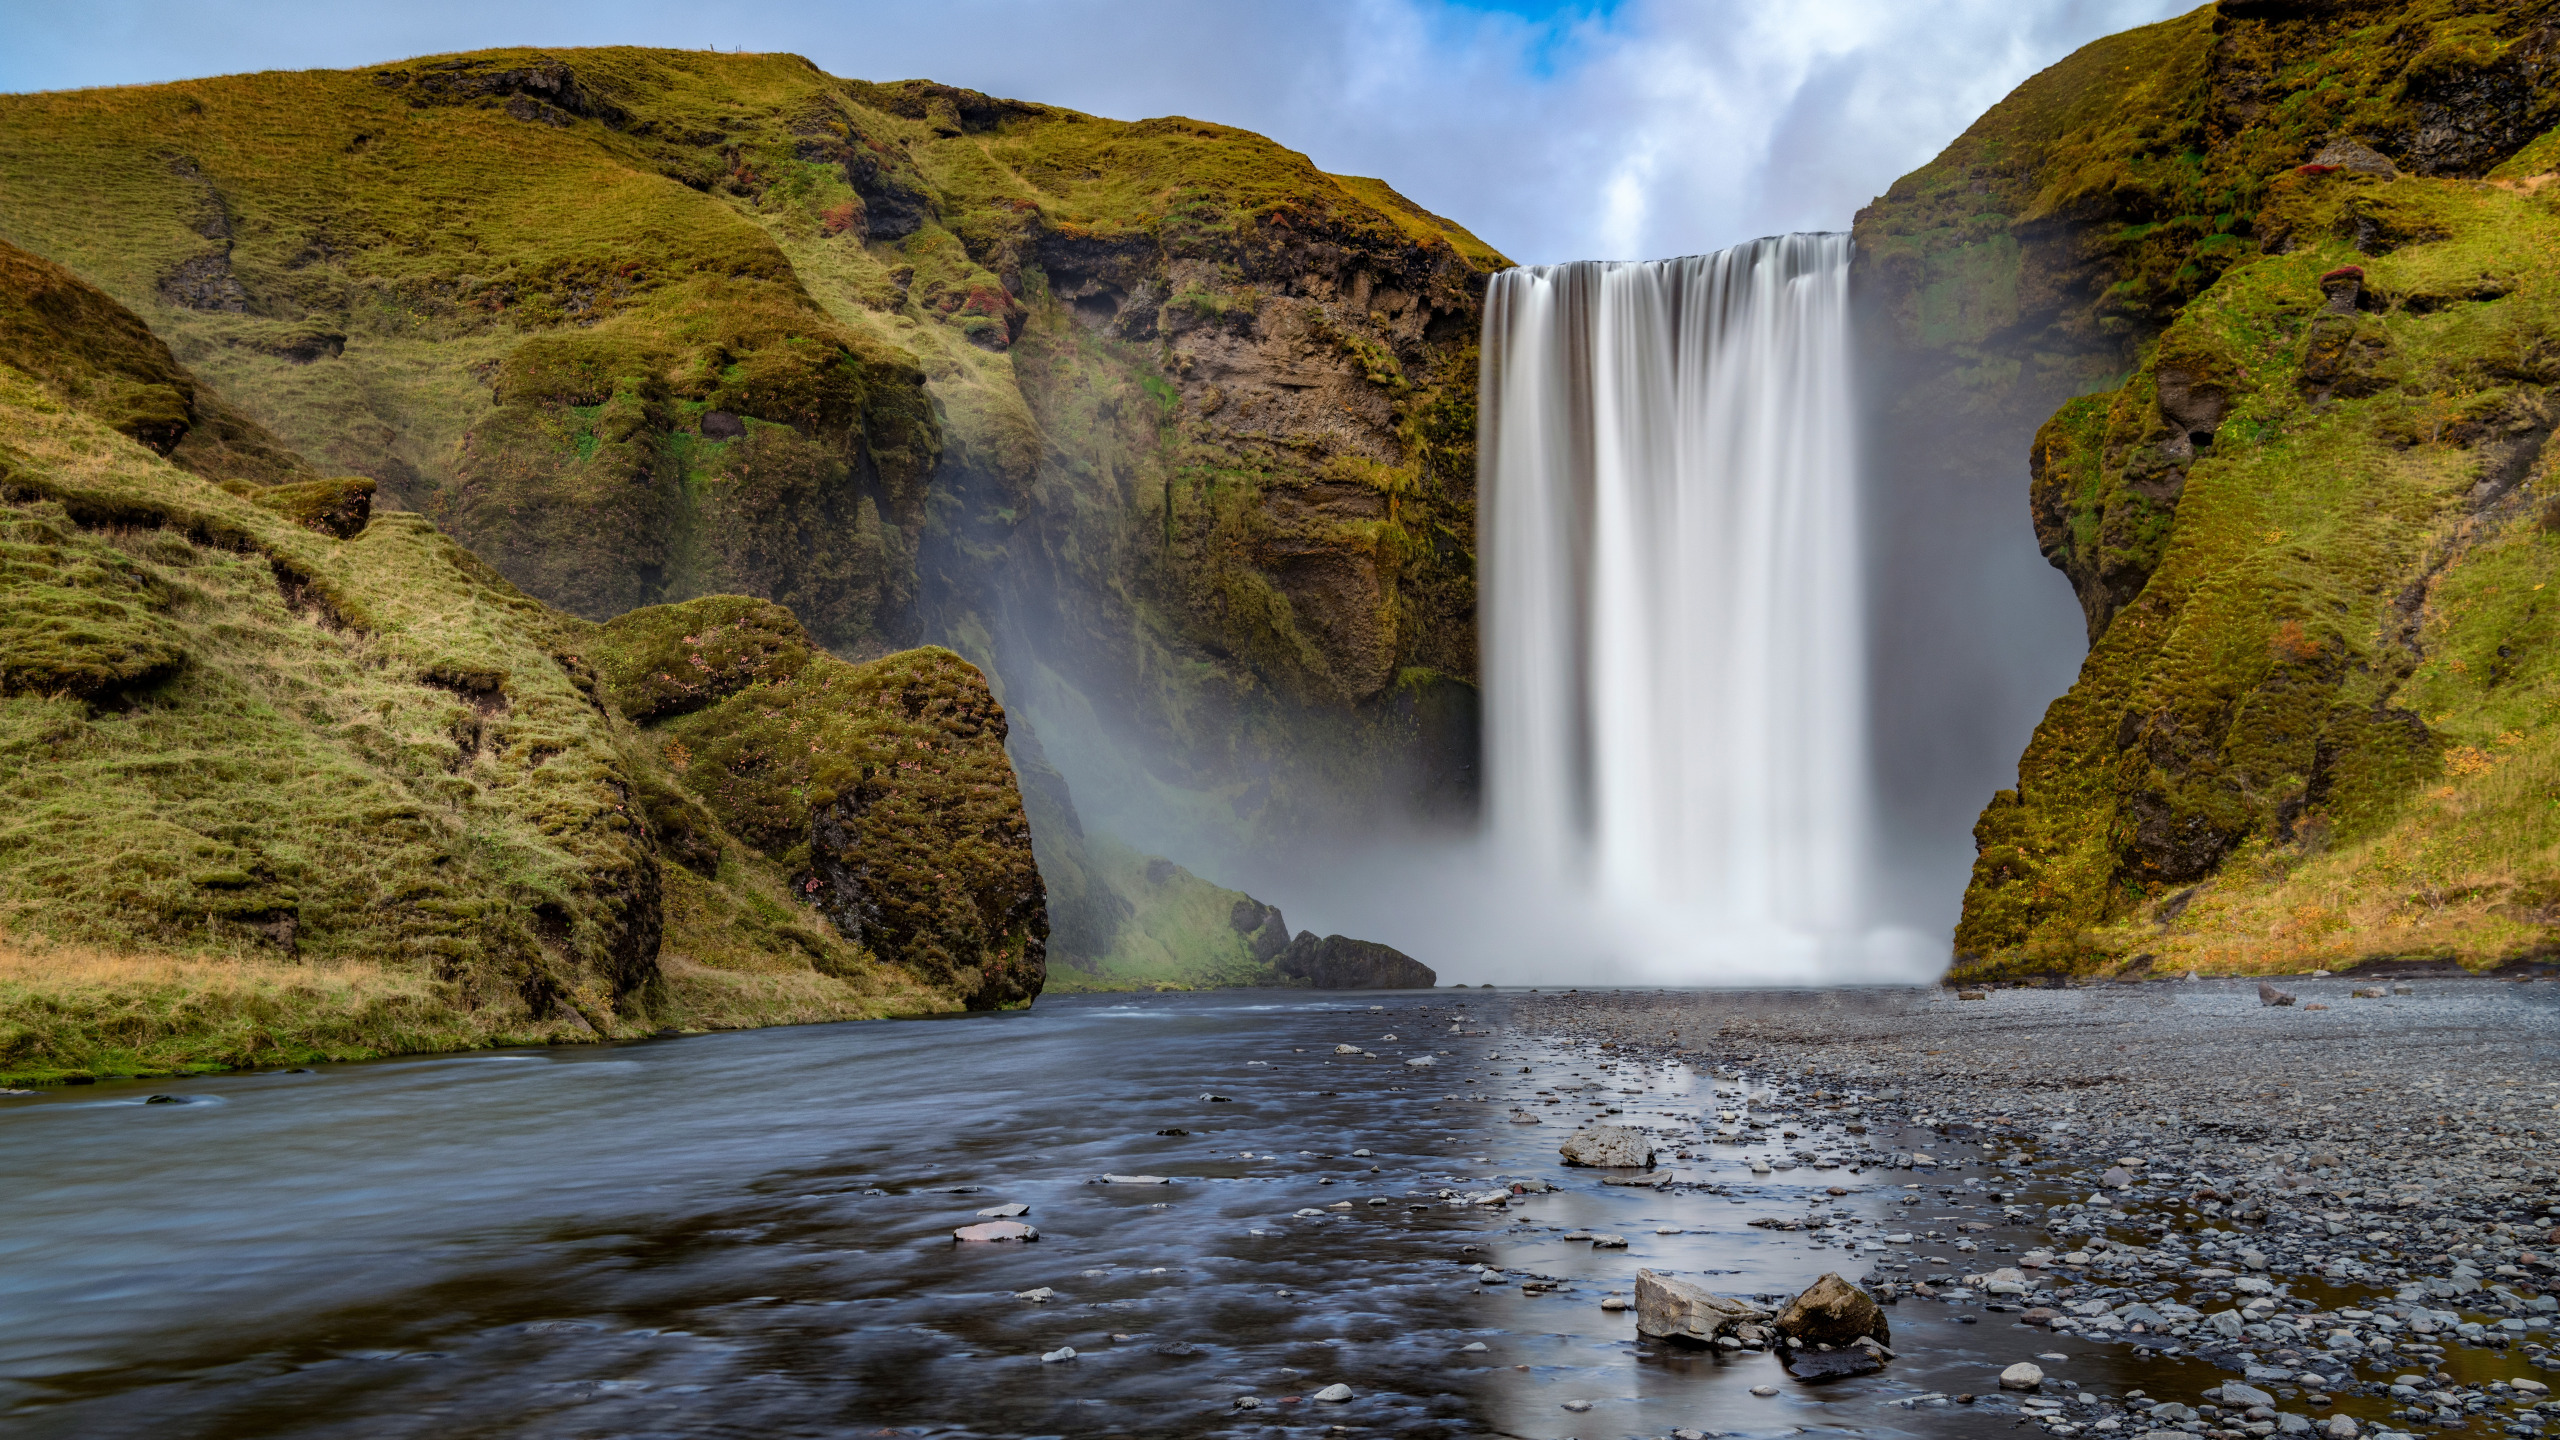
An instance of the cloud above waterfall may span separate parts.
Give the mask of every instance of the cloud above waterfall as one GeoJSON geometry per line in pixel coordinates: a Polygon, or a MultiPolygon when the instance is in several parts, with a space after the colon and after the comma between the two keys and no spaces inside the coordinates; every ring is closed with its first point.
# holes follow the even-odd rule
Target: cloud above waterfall
{"type": "Polygon", "coordinates": [[[1379,176],[1524,262],[1700,252],[1778,230],[1845,228],[1856,208],[1933,154],[2018,82],[2092,38],[2179,12],[2173,0],[1637,0],[1592,4],[1489,0],[938,0],[932,4],[797,0],[446,1],[430,6],[311,0],[100,0],[77,6],[25,6],[0,52],[0,90],[54,89],[262,69],[352,66],[418,54],[509,44],[631,44],[797,51],[835,73],[880,80],[920,76],[1123,118],[1184,114],[1263,131],[1336,172],[1379,176]]]}

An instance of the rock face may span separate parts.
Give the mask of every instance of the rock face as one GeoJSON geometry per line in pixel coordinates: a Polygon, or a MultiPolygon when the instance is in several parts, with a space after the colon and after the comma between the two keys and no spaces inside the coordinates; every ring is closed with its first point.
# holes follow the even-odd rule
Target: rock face
{"type": "MultiPolygon", "coordinates": [[[[2536,248],[2551,221],[2526,198],[2560,158],[2537,140],[2557,113],[2548,63],[2560,33],[2508,7],[2472,0],[2414,18],[2387,58],[2372,51],[2358,11],[2296,6],[2220,6],[2099,41],[2037,76],[1860,216],[1855,234],[1881,343],[1902,367],[1883,453],[1906,457],[1881,526],[1904,524],[1896,505],[1946,514],[2005,488],[2024,454],[2038,543],[2077,591],[2090,647],[2075,686],[2046,711],[2008,789],[1982,809],[1957,947],[1960,975],[2089,970],[2148,954],[2155,968],[2330,969],[2385,949],[2494,961],[2521,945],[2511,920],[2543,909],[2499,845],[2478,846],[2478,872],[2430,878],[2446,905],[2328,904],[2366,844],[2394,854],[2445,803],[2490,835],[2523,816],[2493,778],[2507,758],[2545,744],[2544,712],[2510,704],[2551,684],[2528,594],[2547,579],[2537,484],[2560,372],[2459,319],[2477,309],[2540,327],[2560,289],[2536,248]],[[2407,408],[2451,392],[2471,397],[2418,430],[2407,408]],[[2360,516],[2351,536],[2323,517],[2360,516]],[[1930,427],[1960,413],[1962,436],[1930,427]]],[[[1900,626],[1942,634],[1950,618],[1912,612],[1887,619],[1885,646],[1900,626]]]]}
{"type": "Polygon", "coordinates": [[[1627,1126],[1596,1125],[1577,1131],[1562,1143],[1560,1153],[1568,1165],[1595,1167],[1651,1167],[1654,1153],[1649,1138],[1640,1130],[1627,1126]]]}
{"type": "Polygon", "coordinates": [[[678,780],[724,826],[785,868],[791,893],[848,939],[963,996],[972,1009],[1022,1004],[1039,994],[1046,974],[1046,896],[1032,853],[1028,824],[1003,747],[1006,720],[977,671],[952,653],[928,647],[853,667],[819,650],[788,612],[765,601],[723,596],[633,612],[602,628],[598,654],[611,695],[678,770],[678,780]]]}
{"type": "Polygon", "coordinates": [[[1391,989],[1430,988],[1437,984],[1435,971],[1386,945],[1337,935],[1319,938],[1303,930],[1274,960],[1274,970],[1280,977],[1303,981],[1318,989],[1391,989]]]}
{"type": "Polygon", "coordinates": [[[1721,1337],[1733,1336],[1744,1327],[1761,1324],[1770,1318],[1769,1313],[1745,1301],[1718,1296],[1694,1284],[1640,1269],[1636,1280],[1635,1301],[1638,1333],[1648,1338],[1708,1346],[1721,1337]]]}
{"type": "Polygon", "coordinates": [[[1876,1300],[1835,1273],[1826,1273],[1792,1300],[1776,1318],[1773,1328],[1803,1345],[1845,1346],[1864,1336],[1890,1341],[1889,1323],[1876,1300]]]}

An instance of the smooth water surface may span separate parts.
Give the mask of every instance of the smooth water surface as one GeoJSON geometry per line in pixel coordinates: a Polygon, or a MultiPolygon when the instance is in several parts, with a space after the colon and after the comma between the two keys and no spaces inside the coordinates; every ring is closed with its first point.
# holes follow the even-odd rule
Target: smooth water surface
{"type": "MultiPolygon", "coordinates": [[[[1630,1315],[1599,1308],[1646,1264],[1740,1293],[1790,1290],[1851,1258],[1745,1224],[1843,1185],[1842,1209],[1902,1198],[1881,1173],[1748,1174],[1751,1147],[1727,1146],[1679,1173],[1721,1189],[1617,1189],[1557,1164],[1555,1144],[1584,1114],[1694,1131],[1723,1083],[1676,1066],[1582,1076],[1567,1053],[1507,1031],[1503,996],[1227,994],[1043,1000],[1030,1014],[833,1025],[60,1090],[0,1105],[0,1433],[25,1437],[1148,1435],[1353,1431],[1407,1435],[1660,1435],[1682,1425],[1729,1433],[1961,1434],[2014,1416],[1902,1410],[1894,1398],[1966,1388],[2053,1340],[1911,1302],[1893,1312],[1901,1361],[1885,1374],[1811,1388],[1788,1381],[1765,1354],[1726,1359],[1637,1345],[1630,1315]],[[1028,1203],[1035,1244],[955,1244],[950,1232],[1001,1202],[1028,1203]],[[1501,1178],[1545,1178],[1564,1188],[1497,1207],[1463,1203],[1501,1178]],[[1626,1233],[1625,1251],[1560,1238],[1577,1225],[1626,1233]],[[1111,1173],[1169,1177],[1167,1185],[1095,1183],[1111,1173]],[[1307,1398],[1338,1381],[1356,1393],[1340,1405],[1307,1398]]],[[[2057,1371],[2113,1379],[2096,1355],[2057,1371]]]]}

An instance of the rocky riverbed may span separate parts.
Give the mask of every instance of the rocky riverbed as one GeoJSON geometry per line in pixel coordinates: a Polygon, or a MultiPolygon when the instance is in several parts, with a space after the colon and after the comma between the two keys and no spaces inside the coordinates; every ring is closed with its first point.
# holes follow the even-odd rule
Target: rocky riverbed
{"type": "Polygon", "coordinates": [[[1991,1407],[2053,1433],[2366,1436],[2402,1432],[2539,1435],[2560,1409],[2549,1397],[2560,1218],[2553,1182],[2560,1105],[2560,986],[2433,978],[2402,982],[2311,979],[2264,998],[2253,983],[2198,981],[2093,988],[1774,994],[1551,992],[1520,997],[1508,1018],[1548,1046],[1530,1079],[1706,1070],[1719,1084],[1694,1118],[1617,1084],[1595,1100],[1553,1083],[1516,1087],[1516,1122],[1639,1110],[1664,1185],[1729,1190],[1742,1179],[1801,1183],[1809,1204],[1749,1222],[1840,1253],[1842,1267],[1901,1318],[1919,1309],[2009,1331],[2015,1363],[1973,1389],[1908,1397],[1911,1407],[1991,1407]],[[2135,1378],[2157,1365],[2151,1384],[2094,1388],[2057,1373],[2095,1349],[2135,1378]]]}

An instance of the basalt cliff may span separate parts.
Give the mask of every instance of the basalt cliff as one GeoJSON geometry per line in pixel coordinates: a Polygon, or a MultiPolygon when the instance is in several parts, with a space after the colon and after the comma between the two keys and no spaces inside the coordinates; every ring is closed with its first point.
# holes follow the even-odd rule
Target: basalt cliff
{"type": "Polygon", "coordinates": [[[1862,286],[1902,380],[1887,435],[1959,437],[1924,449],[1948,476],[2008,477],[2023,453],[2035,536],[2076,592],[2091,645],[2077,682],[2044,716],[2009,788],[1984,808],[1956,947],[1962,975],[2343,969],[2386,957],[2491,966],[2560,946],[2559,617],[2541,614],[2560,571],[2560,502],[2549,449],[2560,349],[2560,14],[2554,4],[2227,2],[2093,44],[2029,82],[1857,218],[1862,286]]]}
{"type": "MultiPolygon", "coordinates": [[[[523,725],[522,676],[558,674],[616,765],[595,800],[629,827],[628,887],[697,890],[840,954],[926,957],[915,984],[1016,996],[1008,965],[1062,987],[1281,980],[1227,891],[1130,843],[1125,815],[1158,817],[1148,839],[1214,857],[1396,813],[1468,814],[1474,780],[1474,356],[1483,279],[1502,257],[1378,181],[1329,175],[1259,135],[1177,117],[1126,123],[934,84],[845,81],[792,56],[597,49],[512,51],[0,99],[0,237],[143,337],[194,408],[179,416],[145,383],[55,375],[20,350],[21,404],[62,407],[50,425],[125,435],[118,472],[330,556],[398,543],[448,560],[399,562],[525,631],[515,659],[410,656],[413,683],[381,721],[307,720],[404,734],[392,713],[460,707],[485,729],[523,725]],[[984,843],[940,875],[900,807],[869,795],[925,772],[988,805],[984,843]],[[953,893],[890,905],[862,887],[866,865],[953,893]],[[334,532],[276,516],[277,484],[338,515],[334,532]],[[916,729],[913,758],[873,758],[877,727],[916,729]],[[1016,864],[1015,773],[1040,875],[1016,864]],[[1072,794],[1050,751],[1106,783],[1072,794]],[[732,882],[711,856],[760,857],[732,882]],[[656,824],[707,836],[698,855],[656,824]]],[[[62,461],[13,460],[16,490],[67,538],[150,568],[135,521],[83,521],[62,461]]],[[[2,846],[22,929],[113,943],[173,927],[196,893],[138,920],[92,923],[2,846]]],[[[211,819],[205,873],[253,875],[195,913],[215,929],[288,909],[241,847],[265,821],[211,819]]],[[[519,957],[648,951],[638,920],[619,941],[463,884],[493,926],[524,928],[519,957]]],[[[14,703],[103,718],[205,668],[176,640],[168,662],[77,695],[13,678],[14,703]]],[[[434,761],[450,777],[487,763],[558,773],[560,749],[482,738],[434,761]]],[[[652,982],[635,959],[584,1003],[595,1021],[652,982]]],[[[306,877],[296,945],[322,944],[306,877]]],[[[379,625],[319,627],[376,646],[379,625]]]]}

